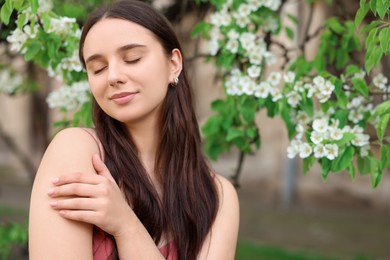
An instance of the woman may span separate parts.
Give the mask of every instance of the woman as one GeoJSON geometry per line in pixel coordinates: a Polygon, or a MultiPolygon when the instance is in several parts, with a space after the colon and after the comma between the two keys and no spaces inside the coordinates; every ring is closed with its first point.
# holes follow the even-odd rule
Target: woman
{"type": "Polygon", "coordinates": [[[237,240],[239,216],[238,201],[235,190],[227,180],[211,171],[202,152],[200,135],[192,104],[191,92],[184,69],[180,46],[172,28],[163,16],[146,4],[138,1],[121,1],[93,13],[83,28],[80,44],[80,58],[86,69],[93,98],[93,117],[95,129],[71,128],[62,131],[53,139],[44,156],[36,176],[31,197],[29,235],[30,259],[233,259],[237,240]]]}

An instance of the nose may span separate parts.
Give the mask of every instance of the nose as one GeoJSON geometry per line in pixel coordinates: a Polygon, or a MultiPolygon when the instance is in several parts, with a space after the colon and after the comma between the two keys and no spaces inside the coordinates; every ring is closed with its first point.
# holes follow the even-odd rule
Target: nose
{"type": "Polygon", "coordinates": [[[126,76],[124,72],[123,67],[119,64],[115,62],[112,63],[108,65],[108,82],[110,86],[116,87],[126,83],[126,76]]]}

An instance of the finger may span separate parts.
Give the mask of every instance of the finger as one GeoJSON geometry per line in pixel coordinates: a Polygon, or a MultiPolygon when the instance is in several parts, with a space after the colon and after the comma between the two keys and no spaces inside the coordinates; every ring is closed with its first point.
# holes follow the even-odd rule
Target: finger
{"type": "Polygon", "coordinates": [[[67,219],[83,222],[88,223],[94,225],[96,225],[98,221],[97,220],[97,214],[95,211],[81,210],[73,211],[75,210],[60,210],[59,213],[61,216],[67,219]]]}
{"type": "Polygon", "coordinates": [[[65,174],[53,179],[52,183],[57,186],[66,184],[75,183],[95,184],[99,183],[100,178],[99,176],[95,174],[79,172],[74,172],[76,173],[71,173],[65,174]]]}
{"type": "Polygon", "coordinates": [[[92,158],[92,162],[95,169],[98,174],[98,175],[103,176],[115,182],[115,181],[106,165],[104,163],[101,159],[99,155],[95,154],[94,154],[92,158]]]}
{"type": "Polygon", "coordinates": [[[90,198],[67,198],[69,199],[58,200],[54,200],[49,203],[52,208],[58,210],[79,210],[90,211],[94,211],[96,210],[98,206],[90,198]]]}
{"type": "Polygon", "coordinates": [[[82,197],[93,197],[96,193],[96,185],[87,184],[81,183],[73,183],[69,184],[63,184],[65,185],[56,186],[48,190],[47,194],[51,197],[53,198],[60,197],[75,196],[82,197]]]}

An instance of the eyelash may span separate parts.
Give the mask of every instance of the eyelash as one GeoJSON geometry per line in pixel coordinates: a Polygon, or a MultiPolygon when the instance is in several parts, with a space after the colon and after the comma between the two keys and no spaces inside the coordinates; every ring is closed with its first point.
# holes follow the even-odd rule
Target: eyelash
{"type": "MultiPolygon", "coordinates": [[[[137,59],[129,61],[125,61],[125,63],[130,64],[135,64],[137,63],[142,59],[140,58],[137,59]]],[[[100,69],[93,72],[94,74],[95,75],[96,75],[103,71],[106,67],[104,67],[100,69]]]]}

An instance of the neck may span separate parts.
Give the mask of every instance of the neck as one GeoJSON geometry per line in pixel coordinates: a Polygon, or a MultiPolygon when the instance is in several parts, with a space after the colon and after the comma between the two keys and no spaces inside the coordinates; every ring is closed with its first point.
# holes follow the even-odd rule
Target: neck
{"type": "Polygon", "coordinates": [[[153,179],[154,171],[154,167],[157,150],[159,140],[157,120],[149,119],[150,120],[145,120],[141,122],[137,123],[128,124],[127,128],[137,148],[139,155],[139,157],[143,164],[146,170],[153,179]]]}

